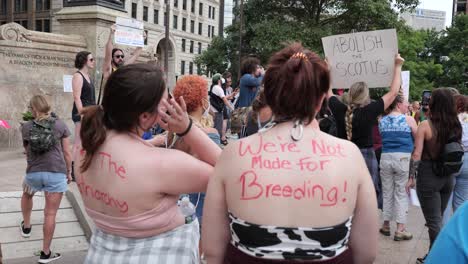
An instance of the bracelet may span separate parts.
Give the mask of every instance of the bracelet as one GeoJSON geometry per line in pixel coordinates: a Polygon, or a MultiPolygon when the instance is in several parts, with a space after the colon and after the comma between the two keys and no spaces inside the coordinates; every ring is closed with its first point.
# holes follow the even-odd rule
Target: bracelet
{"type": "Polygon", "coordinates": [[[193,122],[191,118],[189,118],[189,124],[187,128],[184,132],[179,134],[180,133],[176,133],[176,134],[178,137],[182,137],[188,134],[191,129],[193,122]]]}

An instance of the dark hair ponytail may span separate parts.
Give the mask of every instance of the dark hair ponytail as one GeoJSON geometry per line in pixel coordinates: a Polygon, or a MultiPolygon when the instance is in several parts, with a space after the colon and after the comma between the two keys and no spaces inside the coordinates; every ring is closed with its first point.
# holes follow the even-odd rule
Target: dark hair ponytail
{"type": "Polygon", "coordinates": [[[99,148],[104,142],[106,138],[106,128],[104,124],[104,111],[101,105],[95,105],[93,106],[85,107],[82,112],[80,135],[82,143],[82,146],[85,152],[85,156],[84,161],[81,165],[80,170],[82,172],[86,171],[89,167],[92,161],[93,156],[99,148]]]}

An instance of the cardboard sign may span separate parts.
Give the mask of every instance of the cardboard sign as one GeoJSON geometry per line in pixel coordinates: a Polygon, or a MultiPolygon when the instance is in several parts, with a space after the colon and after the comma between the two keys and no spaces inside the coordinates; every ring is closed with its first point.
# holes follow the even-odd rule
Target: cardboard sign
{"type": "Polygon", "coordinates": [[[132,46],[140,47],[144,47],[143,26],[143,22],[132,19],[117,17],[116,20],[116,30],[114,36],[114,42],[117,44],[132,46]]]}
{"type": "Polygon", "coordinates": [[[401,74],[402,85],[403,94],[406,100],[409,100],[409,96],[410,80],[410,71],[402,71],[401,74]]]}
{"type": "Polygon", "coordinates": [[[73,75],[63,75],[63,84],[64,92],[69,92],[69,93],[73,91],[72,88],[72,81],[73,75]]]}
{"type": "Polygon", "coordinates": [[[325,54],[330,64],[331,70],[332,84],[333,88],[349,88],[353,83],[362,81],[367,83],[368,87],[389,87],[393,78],[395,56],[398,51],[397,35],[395,29],[389,29],[383,30],[363,32],[331,36],[322,38],[322,42],[325,54]]]}

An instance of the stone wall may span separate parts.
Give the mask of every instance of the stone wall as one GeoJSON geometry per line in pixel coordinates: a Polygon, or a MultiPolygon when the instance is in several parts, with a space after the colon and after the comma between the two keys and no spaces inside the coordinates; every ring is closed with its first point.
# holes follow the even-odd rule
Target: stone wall
{"type": "Polygon", "coordinates": [[[76,35],[65,35],[30,31],[15,23],[11,23],[0,26],[0,119],[6,120],[12,128],[8,129],[0,128],[0,149],[21,147],[21,137],[20,128],[22,120],[22,113],[26,111],[30,99],[33,95],[42,94],[47,98],[52,106],[52,110],[65,120],[69,128],[73,132],[73,124],[71,120],[71,113],[73,101],[72,94],[64,92],[63,85],[63,75],[71,75],[74,71],[74,60],[76,53],[87,48],[84,37],[76,35]]]}

